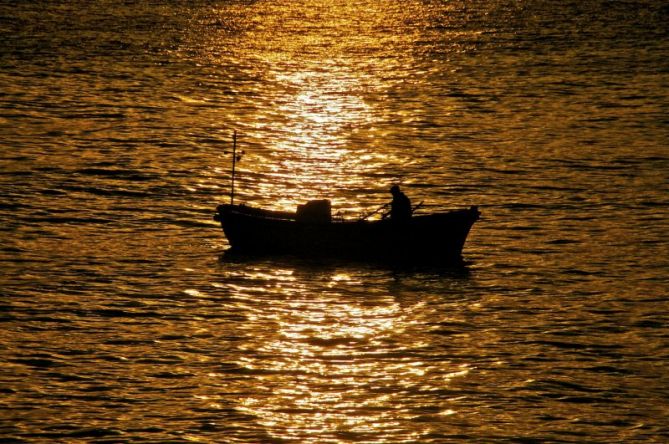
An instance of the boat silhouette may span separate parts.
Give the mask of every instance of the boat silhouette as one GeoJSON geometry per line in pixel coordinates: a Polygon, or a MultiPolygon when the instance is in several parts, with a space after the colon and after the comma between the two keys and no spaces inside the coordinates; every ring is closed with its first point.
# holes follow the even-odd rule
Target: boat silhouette
{"type": "Polygon", "coordinates": [[[476,206],[465,209],[413,216],[407,220],[399,221],[388,219],[375,220],[359,219],[339,219],[331,217],[330,202],[326,200],[318,200],[299,206],[297,212],[275,211],[234,204],[220,204],[213,219],[219,221],[231,247],[230,251],[237,253],[293,255],[308,257],[329,257],[414,263],[424,262],[457,264],[462,262],[462,250],[471,228],[481,214],[476,206]]]}
{"type": "Polygon", "coordinates": [[[235,130],[233,139],[230,204],[220,204],[213,218],[220,223],[233,253],[252,254],[293,255],[307,257],[349,258],[359,260],[387,261],[406,264],[419,263],[437,263],[462,264],[462,250],[471,228],[481,215],[476,205],[466,209],[417,215],[412,214],[419,205],[409,210],[407,217],[399,220],[392,217],[368,221],[369,217],[379,212],[383,207],[358,219],[332,218],[330,200],[313,200],[299,206],[295,212],[268,210],[234,203],[236,163],[241,159],[237,152],[237,134],[235,130]]]}

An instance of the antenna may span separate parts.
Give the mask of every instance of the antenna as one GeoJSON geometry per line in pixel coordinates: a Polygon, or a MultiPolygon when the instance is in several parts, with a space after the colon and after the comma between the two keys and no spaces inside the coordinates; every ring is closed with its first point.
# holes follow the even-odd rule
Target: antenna
{"type": "Polygon", "coordinates": [[[232,164],[231,187],[230,201],[230,205],[234,205],[235,183],[236,162],[237,160],[236,148],[237,142],[237,132],[238,131],[234,130],[233,135],[233,147],[232,164]]]}

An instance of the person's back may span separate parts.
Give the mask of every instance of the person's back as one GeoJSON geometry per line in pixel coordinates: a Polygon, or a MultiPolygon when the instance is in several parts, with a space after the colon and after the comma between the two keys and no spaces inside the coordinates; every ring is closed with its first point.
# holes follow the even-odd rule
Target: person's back
{"type": "Polygon", "coordinates": [[[393,197],[391,204],[391,209],[390,214],[391,220],[398,221],[405,221],[411,218],[412,213],[410,200],[400,189],[398,185],[393,185],[390,190],[393,197]]]}

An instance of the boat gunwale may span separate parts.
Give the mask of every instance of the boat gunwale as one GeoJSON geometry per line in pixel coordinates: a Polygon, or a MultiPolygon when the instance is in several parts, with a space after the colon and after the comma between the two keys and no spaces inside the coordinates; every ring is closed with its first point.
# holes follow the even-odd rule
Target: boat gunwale
{"type": "MultiPolygon", "coordinates": [[[[222,204],[217,207],[217,215],[223,219],[223,213],[226,212],[245,217],[270,221],[279,221],[299,224],[312,225],[354,224],[363,224],[396,223],[390,218],[376,220],[332,218],[329,222],[321,222],[301,221],[297,219],[297,213],[293,212],[269,210],[248,206],[244,204],[222,204]]],[[[451,210],[436,213],[415,215],[409,220],[424,220],[442,217],[448,217],[456,214],[475,213],[475,221],[479,219],[480,213],[477,206],[472,206],[468,208],[451,210]]]]}

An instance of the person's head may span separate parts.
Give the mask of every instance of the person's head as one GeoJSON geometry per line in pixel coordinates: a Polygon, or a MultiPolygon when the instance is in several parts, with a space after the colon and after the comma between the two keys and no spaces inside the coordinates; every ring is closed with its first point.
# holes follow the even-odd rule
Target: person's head
{"type": "Polygon", "coordinates": [[[398,194],[400,191],[400,187],[397,185],[393,185],[390,189],[391,194],[394,195],[398,194]]]}

